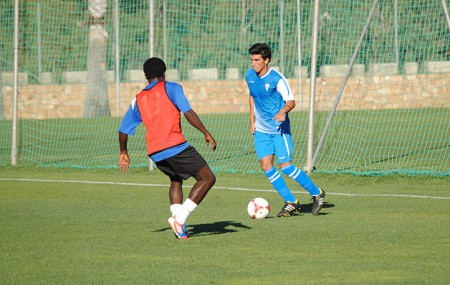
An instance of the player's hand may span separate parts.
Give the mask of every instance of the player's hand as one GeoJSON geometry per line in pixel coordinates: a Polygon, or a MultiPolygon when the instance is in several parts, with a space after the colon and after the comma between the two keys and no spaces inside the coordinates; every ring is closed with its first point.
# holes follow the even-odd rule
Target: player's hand
{"type": "Polygon", "coordinates": [[[206,135],[208,136],[205,136],[205,140],[207,145],[211,144],[212,148],[212,151],[215,151],[217,146],[217,145],[214,138],[210,135],[206,135]]]}
{"type": "Polygon", "coordinates": [[[251,122],[250,125],[250,130],[252,135],[254,135],[255,129],[255,123],[251,122]]]}
{"type": "Polygon", "coordinates": [[[276,123],[280,122],[284,122],[286,118],[286,113],[282,112],[280,112],[276,114],[273,119],[275,119],[276,123]]]}
{"type": "Polygon", "coordinates": [[[119,158],[118,165],[121,172],[127,172],[129,168],[130,163],[130,159],[128,155],[129,154],[125,154],[121,153],[119,158]]]}

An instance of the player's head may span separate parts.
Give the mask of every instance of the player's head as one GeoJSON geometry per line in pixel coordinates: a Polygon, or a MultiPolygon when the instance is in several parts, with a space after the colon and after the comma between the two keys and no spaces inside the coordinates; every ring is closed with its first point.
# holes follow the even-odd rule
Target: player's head
{"type": "Polygon", "coordinates": [[[151,80],[157,78],[165,76],[166,66],[162,59],[156,57],[152,57],[145,61],[143,68],[144,73],[147,80],[151,80]]]}
{"type": "Polygon", "coordinates": [[[264,43],[256,43],[250,47],[248,51],[250,55],[261,55],[261,56],[265,61],[267,58],[269,63],[271,59],[271,50],[270,46],[264,43]]]}

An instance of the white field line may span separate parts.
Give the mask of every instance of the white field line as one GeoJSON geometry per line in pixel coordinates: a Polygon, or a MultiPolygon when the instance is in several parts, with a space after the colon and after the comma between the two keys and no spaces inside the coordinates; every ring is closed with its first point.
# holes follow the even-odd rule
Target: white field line
{"type": "MultiPolygon", "coordinates": [[[[169,184],[160,184],[138,183],[119,182],[105,181],[96,181],[74,180],[57,180],[39,179],[17,178],[1,178],[0,176],[0,181],[14,181],[33,182],[56,183],[68,183],[91,184],[114,185],[136,186],[155,187],[169,187],[169,184]]],[[[446,200],[450,200],[450,197],[435,196],[421,195],[399,194],[369,194],[345,193],[327,192],[327,195],[331,194],[337,196],[355,196],[378,197],[393,197],[410,198],[431,199],[446,200]]],[[[215,186],[212,188],[218,189],[229,190],[233,191],[256,192],[276,192],[275,190],[259,189],[246,188],[236,187],[231,187],[215,186]]],[[[309,194],[305,192],[299,191],[291,191],[294,193],[305,194],[309,194]]],[[[183,185],[186,187],[193,187],[188,185],[183,185]]]]}

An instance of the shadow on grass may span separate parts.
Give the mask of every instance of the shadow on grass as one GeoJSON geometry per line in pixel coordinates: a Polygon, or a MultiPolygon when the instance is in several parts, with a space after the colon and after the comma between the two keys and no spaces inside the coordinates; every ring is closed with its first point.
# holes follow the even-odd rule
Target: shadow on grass
{"type": "MultiPolygon", "coordinates": [[[[295,212],[290,215],[292,216],[301,216],[304,214],[311,214],[313,203],[308,203],[310,204],[301,204],[300,212],[295,212]]],[[[329,208],[333,208],[335,205],[331,203],[325,202],[324,203],[321,210],[318,215],[326,215],[330,214],[326,212],[326,209],[329,208]]],[[[277,213],[274,213],[275,216],[271,217],[267,217],[270,218],[276,217],[276,214],[277,213]]],[[[280,210],[282,209],[281,207],[280,210]]]]}
{"type": "Polygon", "coordinates": [[[243,224],[238,222],[228,221],[219,221],[221,222],[216,222],[208,224],[198,224],[190,226],[187,227],[191,235],[198,235],[196,236],[205,235],[209,235],[229,233],[238,232],[240,228],[241,229],[251,229],[251,227],[249,227],[243,224]]]}
{"type": "MultiPolygon", "coordinates": [[[[313,205],[314,204],[310,203],[308,204],[301,204],[300,214],[301,213],[311,213],[313,205]]],[[[324,203],[320,212],[319,211],[319,215],[327,215],[330,214],[326,212],[326,209],[334,207],[335,205],[331,203],[325,202],[324,203]]]]}
{"type": "MultiPolygon", "coordinates": [[[[251,227],[245,225],[239,222],[229,221],[221,221],[217,222],[203,224],[187,225],[187,229],[191,237],[194,236],[202,236],[213,235],[238,232],[241,229],[251,229],[251,227]]],[[[300,213],[293,213],[293,217],[294,216],[305,214],[310,214],[312,209],[313,203],[303,204],[302,203],[300,213]]],[[[327,208],[331,208],[335,206],[333,203],[324,202],[322,209],[319,215],[329,215],[325,212],[327,208]]],[[[155,231],[156,232],[163,232],[168,230],[172,230],[169,226],[155,231]]],[[[266,219],[275,218],[270,216],[266,219]]]]}
{"type": "MultiPolygon", "coordinates": [[[[237,232],[241,229],[250,229],[252,228],[238,222],[228,221],[221,221],[218,222],[203,224],[187,225],[187,229],[189,232],[190,236],[203,236],[221,234],[237,232]]],[[[170,228],[163,228],[154,232],[160,232],[168,230],[173,230],[170,228]]]]}

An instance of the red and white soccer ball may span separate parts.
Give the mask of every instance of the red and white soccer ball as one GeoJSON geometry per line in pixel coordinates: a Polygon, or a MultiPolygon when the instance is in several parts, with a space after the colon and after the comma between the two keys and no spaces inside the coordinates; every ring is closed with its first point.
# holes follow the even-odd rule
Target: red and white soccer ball
{"type": "Polygon", "coordinates": [[[270,206],[268,202],[268,201],[263,198],[258,197],[253,199],[248,203],[248,205],[247,209],[249,216],[253,219],[263,219],[267,217],[269,215],[270,211],[270,206]]]}

